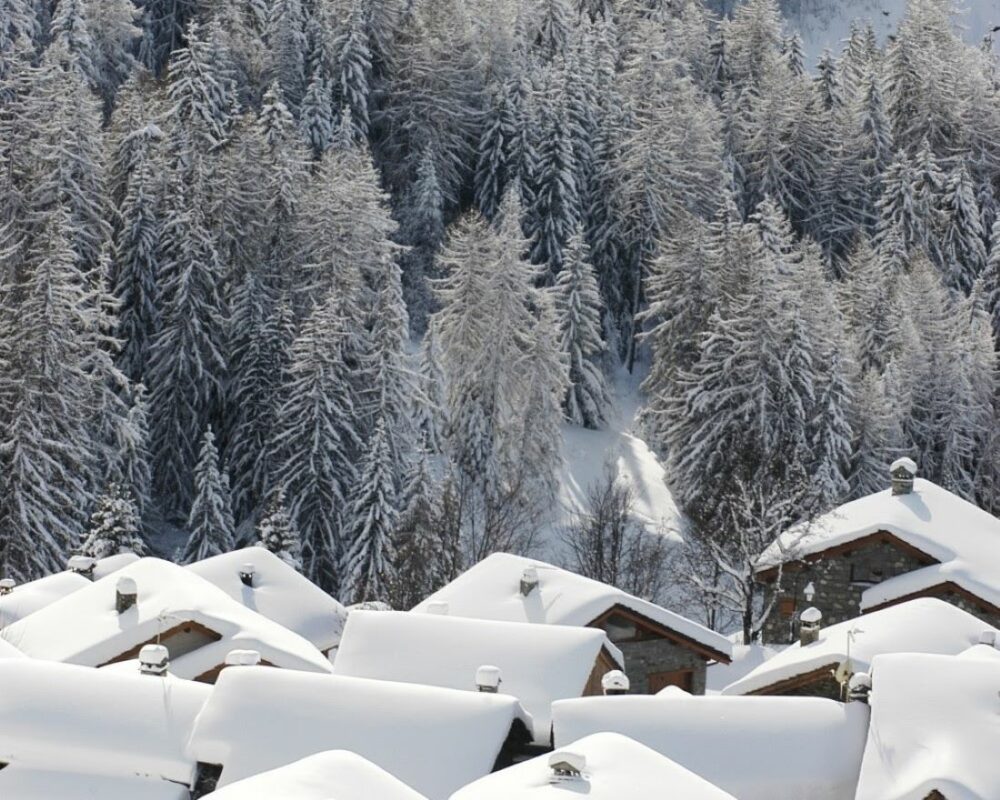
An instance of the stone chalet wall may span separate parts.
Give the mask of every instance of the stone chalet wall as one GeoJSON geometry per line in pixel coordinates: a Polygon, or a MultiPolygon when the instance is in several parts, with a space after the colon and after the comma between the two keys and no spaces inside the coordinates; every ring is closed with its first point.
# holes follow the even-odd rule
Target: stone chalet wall
{"type": "MultiPolygon", "coordinates": [[[[872,576],[874,570],[880,571],[883,580],[921,568],[926,565],[915,556],[900,550],[885,541],[875,541],[848,552],[839,553],[799,568],[795,567],[784,570],[781,577],[781,591],[763,630],[763,642],[769,644],[788,644],[798,640],[798,614],[811,605],[819,609],[823,615],[823,627],[859,617],[861,596],[874,582],[856,579],[872,576]],[[811,582],[816,592],[812,603],[806,603],[802,590],[811,582]]],[[[765,596],[770,600],[773,589],[768,586],[765,596]]]]}
{"type": "Polygon", "coordinates": [[[658,673],[680,670],[692,670],[692,694],[704,694],[706,679],[706,661],[700,656],[686,647],[661,638],[649,638],[634,641],[619,641],[614,644],[622,651],[625,658],[626,673],[630,681],[630,693],[635,694],[649,694],[649,676],[658,673]]]}

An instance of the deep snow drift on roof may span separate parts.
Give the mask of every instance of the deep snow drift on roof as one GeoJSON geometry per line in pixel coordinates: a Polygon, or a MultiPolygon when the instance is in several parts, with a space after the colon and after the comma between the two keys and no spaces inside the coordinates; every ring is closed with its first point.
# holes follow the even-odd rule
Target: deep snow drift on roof
{"type": "Polygon", "coordinates": [[[219,787],[322,751],[344,749],[363,756],[433,800],[443,800],[461,786],[490,772],[512,732],[523,741],[530,737],[531,718],[513,698],[504,695],[475,693],[408,684],[252,667],[224,670],[197,723],[191,739],[191,755],[201,762],[223,766],[219,787]]]}
{"type": "Polygon", "coordinates": [[[994,630],[981,620],[956,607],[935,598],[919,598],[821,629],[817,642],[802,646],[799,642],[789,646],[741,679],[734,682],[723,690],[723,694],[747,694],[765,689],[777,683],[831,665],[836,667],[850,660],[850,673],[867,672],[874,656],[885,653],[914,652],[957,654],[976,644],[985,630],[994,630]]]}
{"type": "Polygon", "coordinates": [[[582,737],[605,731],[621,733],[657,751],[741,800],[853,800],[867,728],[868,707],[862,703],[843,704],[821,698],[691,696],[676,688],[660,695],[589,698],[556,702],[553,710],[556,747],[564,747],[582,737]]]}
{"type": "Polygon", "coordinates": [[[318,753],[282,767],[239,781],[206,796],[205,800],[322,800],[425,800],[423,796],[371,762],[354,753],[341,750],[318,753]]]}
{"type": "Polygon", "coordinates": [[[53,574],[27,583],[15,585],[8,594],[0,595],[0,630],[51,604],[91,584],[88,579],[74,572],[65,571],[53,574]]]}
{"type": "Polygon", "coordinates": [[[602,630],[565,626],[550,628],[535,625],[401,612],[351,611],[334,665],[334,674],[476,691],[475,672],[482,665],[498,666],[502,674],[500,692],[516,697],[534,719],[536,742],[546,744],[550,741],[551,704],[556,700],[582,696],[593,673],[622,667],[621,656],[602,630]],[[603,650],[606,654],[603,669],[598,661],[603,650]]]}
{"type": "Polygon", "coordinates": [[[111,775],[26,768],[13,764],[0,771],[0,796],[5,800],[189,800],[190,794],[185,786],[164,780],[122,775],[111,775]]]}
{"type": "Polygon", "coordinates": [[[540,561],[504,553],[494,553],[478,563],[414,608],[415,612],[426,612],[437,604],[446,603],[449,616],[561,625],[586,626],[616,605],[622,606],[696,642],[728,659],[732,647],[728,639],[682,616],[610,586],[540,561]],[[535,568],[538,586],[525,596],[520,589],[520,581],[526,568],[535,568]]]}
{"type": "Polygon", "coordinates": [[[587,800],[662,800],[669,786],[669,796],[689,800],[735,800],[731,795],[642,744],[616,733],[598,733],[566,745],[558,750],[485,777],[456,792],[450,800],[564,800],[577,796],[585,796],[587,800]],[[580,776],[556,776],[550,763],[557,761],[567,753],[585,758],[580,776]]]}

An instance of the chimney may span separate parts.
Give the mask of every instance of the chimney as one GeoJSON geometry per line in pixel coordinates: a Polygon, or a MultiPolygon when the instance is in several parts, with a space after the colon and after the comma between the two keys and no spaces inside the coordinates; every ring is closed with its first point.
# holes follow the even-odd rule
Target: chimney
{"type": "Polygon", "coordinates": [[[229,667],[234,666],[255,666],[260,664],[261,660],[261,656],[259,652],[255,650],[243,650],[239,649],[230,651],[225,658],[225,666],[229,667]]]}
{"type": "Polygon", "coordinates": [[[620,670],[613,670],[604,674],[601,681],[603,691],[605,696],[615,696],[628,694],[630,690],[630,682],[625,673],[620,670]]]}
{"type": "Polygon", "coordinates": [[[904,457],[898,459],[891,464],[890,469],[892,495],[904,495],[912,492],[914,480],[917,472],[917,467],[915,462],[911,458],[904,457]]]}
{"type": "Polygon", "coordinates": [[[520,581],[520,591],[523,596],[527,596],[539,585],[539,579],[537,569],[533,566],[529,566],[524,569],[520,581]]]}
{"type": "Polygon", "coordinates": [[[848,683],[848,702],[862,702],[867,703],[870,696],[872,685],[871,677],[869,673],[862,672],[853,674],[848,683]]]}
{"type": "Polygon", "coordinates": [[[427,604],[425,611],[428,614],[446,616],[449,612],[449,604],[444,601],[432,601],[427,604]]]}
{"type": "Polygon", "coordinates": [[[499,687],[502,682],[501,670],[497,667],[490,665],[483,665],[478,668],[475,675],[475,680],[478,691],[482,693],[498,693],[499,687]]]}
{"type": "Polygon", "coordinates": [[[96,560],[92,557],[81,555],[74,555],[67,560],[67,569],[72,572],[79,574],[89,579],[93,579],[94,571],[96,560]]]}
{"type": "Polygon", "coordinates": [[[997,633],[995,630],[987,629],[980,634],[979,640],[979,644],[994,648],[1000,649],[1000,644],[998,641],[997,633]]]}
{"type": "Polygon", "coordinates": [[[136,605],[137,599],[137,586],[135,580],[129,577],[123,576],[118,579],[116,586],[116,610],[119,615],[136,605]]]}
{"type": "Polygon", "coordinates": [[[249,587],[253,586],[255,571],[255,566],[251,563],[246,563],[239,568],[239,576],[242,584],[249,587]]]}
{"type": "Polygon", "coordinates": [[[574,781],[581,779],[587,762],[585,755],[565,750],[559,750],[550,754],[548,762],[552,774],[549,782],[553,784],[574,781]]]}
{"type": "Polygon", "coordinates": [[[139,653],[140,672],[145,675],[163,676],[166,675],[169,663],[169,651],[165,646],[157,644],[150,644],[142,647],[139,653]]]}
{"type": "Polygon", "coordinates": [[[12,593],[16,585],[14,579],[10,578],[0,579],[0,596],[8,595],[12,593]]]}
{"type": "Polygon", "coordinates": [[[800,617],[800,645],[804,647],[818,640],[822,619],[822,613],[816,607],[810,607],[801,612],[800,617]]]}

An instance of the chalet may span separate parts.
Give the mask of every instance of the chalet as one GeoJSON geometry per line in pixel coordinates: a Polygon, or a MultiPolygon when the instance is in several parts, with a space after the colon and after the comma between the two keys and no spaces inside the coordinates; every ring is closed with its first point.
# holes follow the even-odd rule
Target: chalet
{"type": "Polygon", "coordinates": [[[216,586],[242,605],[292,631],[310,642],[324,654],[328,654],[338,646],[348,612],[340,603],[279,558],[262,547],[250,547],[215,556],[192,564],[187,569],[216,586]]]}
{"type": "Polygon", "coordinates": [[[957,655],[986,637],[996,637],[997,631],[970,614],[937,598],[919,598],[873,612],[860,618],[817,629],[813,639],[811,634],[785,649],[724,689],[723,694],[810,695],[846,701],[848,682],[853,674],[869,672],[872,660],[881,654],[907,652],[957,655]]]}
{"type": "Polygon", "coordinates": [[[414,611],[443,613],[452,616],[515,622],[600,628],[623,654],[633,693],[654,693],[669,685],[675,685],[693,693],[703,693],[705,688],[705,669],[708,662],[729,663],[732,646],[728,639],[684,617],[620,590],[543,562],[508,554],[498,553],[489,556],[415,607],[414,611]]]}
{"type": "Polygon", "coordinates": [[[225,664],[227,654],[236,649],[257,651],[265,665],[328,673],[331,664],[309,641],[233,600],[229,595],[187,569],[158,559],[145,557],[50,604],[0,631],[0,636],[30,657],[94,667],[135,659],[144,645],[155,643],[167,647],[173,675],[212,683],[225,664]]]}
{"type": "Polygon", "coordinates": [[[622,655],[601,630],[566,626],[546,626],[405,612],[352,611],[334,663],[334,674],[476,691],[475,672],[484,664],[498,668],[501,681],[499,692],[516,697],[533,718],[535,743],[547,746],[551,740],[551,704],[557,700],[603,693],[601,680],[606,673],[622,668],[622,655]]]}
{"type": "Polygon", "coordinates": [[[798,639],[799,615],[807,606],[820,610],[825,625],[836,624],[866,613],[920,597],[937,597],[972,614],[992,626],[1000,626],[1000,520],[929,481],[915,477],[916,467],[910,459],[900,459],[891,466],[892,488],[848,503],[811,522],[795,526],[781,535],[759,558],[757,579],[768,585],[774,608],[763,631],[766,644],[790,643],[798,639]]]}
{"type": "Polygon", "coordinates": [[[475,781],[452,795],[451,800],[562,800],[584,795],[589,800],[661,800],[666,796],[695,800],[735,800],[731,795],[644,745],[619,734],[611,733],[597,733],[574,742],[548,755],[539,757],[475,781]]]}
{"type": "Polygon", "coordinates": [[[1000,761],[995,757],[1000,731],[997,709],[997,692],[1000,685],[1000,660],[972,653],[955,656],[924,654],[891,654],[876,657],[872,665],[870,702],[871,722],[855,800],[959,800],[1000,797],[1000,761]]]}
{"type": "Polygon", "coordinates": [[[513,756],[530,740],[531,718],[514,698],[502,694],[478,693],[392,682],[250,667],[223,671],[192,732],[189,751],[200,764],[195,796],[216,785],[220,788],[323,751],[348,750],[366,758],[431,800],[445,800],[458,788],[512,762],[513,756]]]}
{"type": "Polygon", "coordinates": [[[735,797],[746,800],[853,800],[866,736],[869,708],[863,703],[843,703],[812,697],[750,697],[692,696],[673,686],[657,696],[594,697],[556,702],[553,711],[556,749],[568,748],[580,739],[601,732],[617,733],[637,741],[735,797]]]}
{"type": "Polygon", "coordinates": [[[235,782],[211,794],[208,800],[268,800],[280,798],[293,798],[297,800],[328,800],[333,797],[339,800],[428,800],[390,774],[355,753],[341,750],[318,753],[282,767],[235,782]]]}

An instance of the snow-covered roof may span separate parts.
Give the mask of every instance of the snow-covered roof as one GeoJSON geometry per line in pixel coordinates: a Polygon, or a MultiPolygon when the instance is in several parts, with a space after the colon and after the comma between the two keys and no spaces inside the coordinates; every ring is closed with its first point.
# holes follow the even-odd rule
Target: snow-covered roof
{"type": "Polygon", "coordinates": [[[666,796],[688,800],[735,800],[731,795],[642,744],[616,733],[597,733],[560,748],[585,757],[586,763],[580,777],[552,784],[553,772],[549,765],[550,755],[544,755],[489,775],[456,792],[450,800],[564,800],[580,795],[590,800],[661,800],[666,796]]]}
{"type": "Polygon", "coordinates": [[[610,586],[540,561],[504,553],[495,553],[484,559],[415,607],[415,612],[425,612],[434,604],[447,603],[447,613],[454,616],[496,620],[578,626],[586,626],[614,607],[621,606],[729,660],[731,645],[728,639],[682,616],[610,586]],[[525,596],[520,592],[520,579],[525,569],[531,567],[537,571],[539,584],[525,596]]]}
{"type": "Polygon", "coordinates": [[[93,579],[98,580],[122,569],[139,560],[140,557],[130,552],[126,552],[105,557],[94,562],[93,579]]]}
{"type": "Polygon", "coordinates": [[[651,748],[742,800],[853,800],[867,728],[868,707],[861,703],[842,704],[832,700],[808,697],[753,697],[691,696],[679,690],[654,696],[619,696],[560,701],[553,706],[555,743],[560,749],[585,736],[604,731],[621,733],[651,748]]]}
{"type": "Polygon", "coordinates": [[[160,779],[131,776],[111,775],[26,768],[14,764],[0,770],[0,796],[5,800],[138,800],[189,800],[190,794],[186,786],[160,779]]]}
{"type": "MultiPolygon", "coordinates": [[[[0,760],[23,768],[128,776],[140,776],[189,783],[194,774],[195,762],[187,754],[186,745],[195,720],[211,690],[205,684],[147,675],[121,675],[83,667],[23,659],[0,660],[0,760]]],[[[0,798],[9,796],[0,790],[0,798]]]]}
{"type": "Polygon", "coordinates": [[[747,675],[778,653],[780,649],[760,644],[743,645],[739,644],[733,644],[732,663],[713,663],[708,665],[706,672],[706,694],[720,693],[724,688],[747,675]]]}
{"type": "Polygon", "coordinates": [[[882,653],[918,652],[956,655],[978,643],[980,635],[991,626],[964,611],[937,598],[918,598],[821,629],[817,641],[803,647],[798,642],[789,646],[741,679],[735,681],[724,689],[723,693],[733,695],[752,693],[830,665],[839,665],[851,659],[851,672],[867,672],[874,657],[882,653]]]}
{"type": "Polygon", "coordinates": [[[66,571],[53,574],[27,583],[15,585],[12,591],[8,594],[0,596],[0,629],[10,625],[48,605],[91,584],[90,580],[74,572],[66,571]]]}
{"type": "Polygon", "coordinates": [[[224,670],[196,724],[191,740],[191,754],[200,762],[223,765],[219,787],[319,752],[341,749],[352,751],[376,764],[432,800],[444,800],[458,788],[490,772],[513,725],[519,720],[527,737],[532,721],[515,699],[505,695],[477,693],[383,681],[250,667],[224,670]]]}
{"type": "Polygon", "coordinates": [[[1000,734],[997,693],[1000,686],[1000,663],[992,659],[956,657],[926,654],[893,654],[876,657],[872,667],[871,722],[856,800],[924,800],[936,790],[949,800],[976,800],[1000,797],[1000,761],[995,757],[1000,734]]]}
{"type": "Polygon", "coordinates": [[[209,558],[191,565],[187,568],[207,580],[250,609],[297,633],[314,644],[320,651],[327,651],[338,644],[347,614],[346,609],[337,601],[275,555],[260,547],[249,547],[209,558]],[[247,564],[253,565],[254,573],[252,586],[245,585],[240,578],[240,571],[247,564]]]}
{"type": "Polygon", "coordinates": [[[331,669],[329,662],[309,641],[236,602],[215,586],[187,569],[156,558],[143,558],[111,575],[94,582],[1,630],[0,635],[30,657],[93,666],[102,665],[186,622],[198,623],[222,638],[171,659],[170,672],[184,678],[196,678],[223,664],[226,654],[233,649],[256,649],[265,661],[277,667],[327,672],[331,669]],[[138,589],[136,605],[120,614],[116,610],[116,584],[123,576],[134,580],[138,589]]]}
{"type": "Polygon", "coordinates": [[[402,612],[352,611],[334,665],[334,674],[476,691],[475,674],[480,665],[494,665],[502,671],[501,692],[516,697],[534,720],[536,741],[547,744],[550,740],[551,704],[556,700],[582,696],[603,647],[622,667],[623,659],[602,630],[565,626],[545,626],[402,612]]]}
{"type": "Polygon", "coordinates": [[[285,766],[238,781],[206,796],[206,800],[329,800],[425,800],[423,796],[371,762],[354,753],[342,750],[318,753],[285,766]]]}
{"type": "Polygon", "coordinates": [[[862,597],[862,608],[874,607],[949,581],[995,605],[1000,605],[1000,520],[950,492],[925,479],[916,478],[911,493],[893,495],[889,489],[845,504],[812,522],[790,528],[765,550],[758,563],[762,571],[881,531],[885,531],[940,562],[884,581],[867,590],[862,597]]]}

